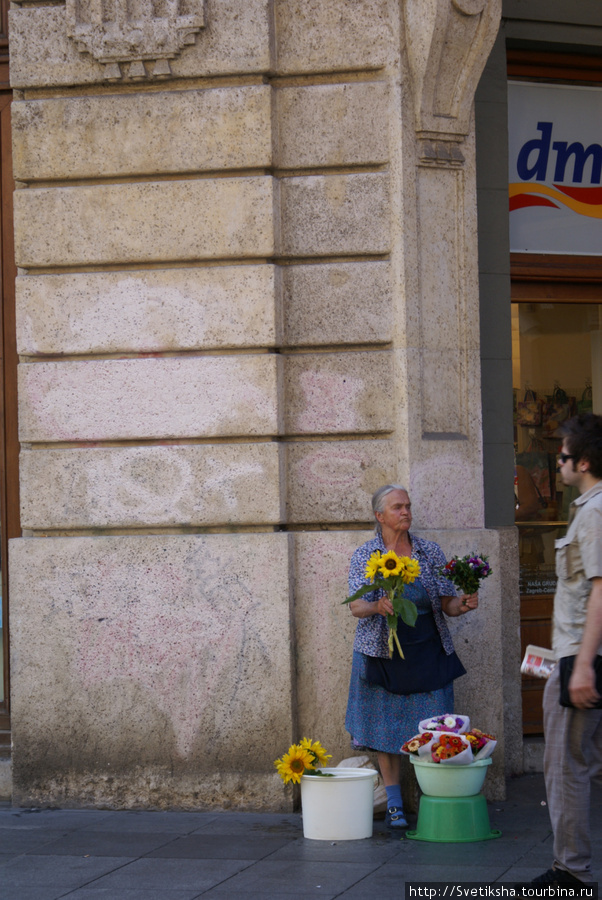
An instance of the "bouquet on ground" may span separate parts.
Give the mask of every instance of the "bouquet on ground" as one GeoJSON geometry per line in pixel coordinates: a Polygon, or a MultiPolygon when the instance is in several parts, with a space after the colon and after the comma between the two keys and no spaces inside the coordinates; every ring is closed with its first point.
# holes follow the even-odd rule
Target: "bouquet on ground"
{"type": "Polygon", "coordinates": [[[331,757],[322,746],[319,741],[304,738],[298,743],[290,746],[288,752],[273,762],[285,785],[291,782],[299,784],[303,775],[313,775],[325,777],[334,777],[329,773],[320,771],[317,767],[326,764],[331,757]]]}
{"type": "Polygon", "coordinates": [[[439,570],[439,574],[448,579],[465,594],[473,594],[477,592],[481,581],[488,577],[492,571],[486,556],[474,554],[461,557],[454,556],[446,565],[439,570]]]}
{"type": "Polygon", "coordinates": [[[342,603],[349,603],[375,590],[382,590],[387,592],[395,613],[386,616],[389,629],[388,645],[390,658],[395,644],[401,657],[405,659],[397,634],[398,619],[401,618],[404,623],[410,626],[415,626],[418,613],[415,604],[404,595],[405,586],[414,582],[420,574],[420,566],[418,562],[408,557],[398,557],[394,550],[383,554],[377,550],[370,557],[366,565],[366,576],[370,581],[342,603]]]}

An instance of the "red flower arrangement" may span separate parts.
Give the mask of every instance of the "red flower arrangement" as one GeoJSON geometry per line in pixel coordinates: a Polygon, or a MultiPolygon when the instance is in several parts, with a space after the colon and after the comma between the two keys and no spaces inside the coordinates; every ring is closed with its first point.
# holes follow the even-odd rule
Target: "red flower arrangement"
{"type": "Polygon", "coordinates": [[[494,736],[483,732],[478,729],[474,728],[465,734],[465,738],[469,741],[475,760],[489,757],[495,748],[497,742],[494,736]]]}
{"type": "Polygon", "coordinates": [[[424,732],[405,742],[402,746],[401,752],[408,754],[417,754],[420,748],[432,741],[434,735],[430,732],[424,732]]]}
{"type": "Polygon", "coordinates": [[[431,751],[433,762],[439,762],[451,759],[457,756],[466,750],[468,745],[465,739],[455,734],[441,734],[437,742],[433,744],[431,751]]]}

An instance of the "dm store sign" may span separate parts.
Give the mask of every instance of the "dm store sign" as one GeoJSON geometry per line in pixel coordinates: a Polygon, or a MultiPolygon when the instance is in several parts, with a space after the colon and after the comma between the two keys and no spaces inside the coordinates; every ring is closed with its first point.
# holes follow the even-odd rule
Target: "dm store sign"
{"type": "Polygon", "coordinates": [[[602,255],[602,88],[509,82],[509,178],[510,246],[513,252],[602,255]]]}

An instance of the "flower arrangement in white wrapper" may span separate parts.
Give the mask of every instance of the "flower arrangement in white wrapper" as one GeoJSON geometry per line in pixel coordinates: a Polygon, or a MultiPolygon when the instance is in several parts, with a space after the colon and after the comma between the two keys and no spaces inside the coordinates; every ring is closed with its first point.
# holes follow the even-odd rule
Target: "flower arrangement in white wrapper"
{"type": "Polygon", "coordinates": [[[447,713],[420,721],[418,727],[419,732],[432,731],[438,731],[457,734],[464,733],[470,730],[470,717],[463,715],[447,713]]]}
{"type": "Polygon", "coordinates": [[[451,765],[468,765],[491,756],[496,746],[497,742],[494,736],[483,732],[476,728],[470,729],[469,717],[449,714],[432,718],[419,723],[419,733],[402,745],[401,754],[413,755],[436,764],[451,765]],[[445,730],[445,724],[453,725],[453,730],[445,730]],[[437,728],[426,728],[425,725],[436,725],[437,728]]]}

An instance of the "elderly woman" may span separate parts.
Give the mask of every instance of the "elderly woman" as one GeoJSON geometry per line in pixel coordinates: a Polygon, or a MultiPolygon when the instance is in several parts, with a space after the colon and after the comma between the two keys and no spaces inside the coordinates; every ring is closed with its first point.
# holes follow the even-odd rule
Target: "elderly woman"
{"type": "Polygon", "coordinates": [[[444,616],[460,616],[478,607],[478,594],[457,596],[453,584],[438,573],[447,560],[437,543],[421,539],[411,533],[411,503],[407,490],[399,484],[388,484],[376,491],[372,499],[376,537],[355,550],[350,564],[349,589],[351,595],[370,581],[366,576],[366,564],[372,553],[394,551],[397,555],[410,557],[420,564],[420,576],[403,591],[418,607],[418,617],[414,627],[407,626],[399,618],[398,635],[405,659],[400,658],[397,650],[389,661],[387,615],[394,613],[391,601],[384,591],[378,590],[350,603],[350,609],[358,621],[354,646],[353,661],[345,725],[351,736],[354,749],[375,749],[387,794],[387,826],[394,828],[408,827],[403,812],[400,784],[400,747],[416,733],[418,722],[424,718],[454,711],[453,680],[466,672],[455,652],[444,616]]]}

